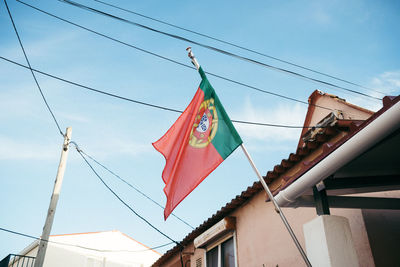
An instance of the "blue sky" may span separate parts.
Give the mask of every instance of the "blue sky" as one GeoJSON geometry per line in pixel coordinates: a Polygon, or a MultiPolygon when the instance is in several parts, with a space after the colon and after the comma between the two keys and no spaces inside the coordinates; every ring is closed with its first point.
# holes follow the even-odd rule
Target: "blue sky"
{"type": "MultiPolygon", "coordinates": [[[[270,55],[354,82],[389,95],[398,95],[400,91],[400,54],[398,49],[400,41],[400,5],[398,1],[254,1],[250,2],[240,1],[128,1],[106,0],[113,4],[270,55]]],[[[20,3],[10,0],[9,5],[24,46],[33,68],[94,88],[152,104],[183,110],[194,94],[201,79],[197,72],[103,38],[36,11],[20,3]]],[[[62,138],[42,100],[29,71],[0,59],[0,214],[0,227],[35,236],[40,236],[47,211],[61,151],[62,138]]],[[[161,174],[165,163],[164,158],[150,146],[167,131],[180,114],[156,109],[101,95],[37,74],[38,81],[63,131],[68,126],[72,126],[72,139],[79,144],[82,150],[95,158],[158,202],[165,204],[161,174]]],[[[308,96],[316,89],[340,96],[348,101],[377,111],[381,104],[364,97],[264,68],[194,45],[87,12],[58,1],[25,1],[30,4],[89,28],[136,46],[186,64],[190,64],[185,48],[191,46],[201,65],[207,71],[276,93],[307,101],[308,96]]],[[[117,229],[151,247],[169,243],[167,239],[147,226],[109,193],[86,165],[75,150],[71,149],[52,232],[56,234],[102,231],[117,229]]],[[[175,209],[174,213],[196,227],[257,179],[239,148],[175,209]]],[[[209,77],[231,119],[302,126],[307,106],[263,93],[210,76],[209,77]]],[[[265,173],[295,150],[301,130],[235,124],[261,173],[265,173]]],[[[78,2],[140,23],[267,63],[379,97],[380,94],[312,73],[118,10],[91,0],[78,2]]],[[[162,210],[94,164],[101,175],[125,201],[167,235],[178,241],[192,230],[171,216],[165,223],[162,210]]],[[[0,56],[26,65],[4,4],[0,3],[0,56]]],[[[11,253],[18,253],[33,240],[0,231],[0,259],[11,253]]],[[[158,250],[162,253],[171,246],[158,250]]]]}

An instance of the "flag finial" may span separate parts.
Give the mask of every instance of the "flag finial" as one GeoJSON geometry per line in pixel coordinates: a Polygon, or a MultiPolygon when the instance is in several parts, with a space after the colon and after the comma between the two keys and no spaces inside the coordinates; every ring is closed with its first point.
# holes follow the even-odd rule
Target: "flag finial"
{"type": "Polygon", "coordinates": [[[198,62],[197,63],[197,59],[194,56],[193,51],[192,53],[192,49],[193,48],[189,47],[186,49],[188,52],[188,56],[191,60],[192,64],[196,67],[197,70],[199,70],[200,66],[198,62]]]}

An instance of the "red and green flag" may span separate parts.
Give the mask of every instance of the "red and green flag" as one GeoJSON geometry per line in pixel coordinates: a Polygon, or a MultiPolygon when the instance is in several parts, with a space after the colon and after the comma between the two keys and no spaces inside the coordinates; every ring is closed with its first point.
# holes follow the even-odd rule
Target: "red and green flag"
{"type": "Polygon", "coordinates": [[[164,191],[167,197],[167,201],[164,213],[165,220],[178,204],[189,194],[215,169],[243,142],[240,137],[223,107],[219,99],[201,67],[199,69],[202,80],[196,93],[189,105],[177,120],[165,134],[157,141],[152,144],[156,150],[163,154],[166,160],[166,164],[162,174],[162,178],[165,184],[164,191]]]}

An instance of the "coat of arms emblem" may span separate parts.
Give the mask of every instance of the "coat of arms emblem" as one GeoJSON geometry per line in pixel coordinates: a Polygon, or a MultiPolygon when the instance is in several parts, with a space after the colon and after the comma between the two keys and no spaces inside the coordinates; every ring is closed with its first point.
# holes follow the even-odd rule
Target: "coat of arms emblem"
{"type": "Polygon", "coordinates": [[[214,99],[209,99],[204,101],[203,101],[196,116],[191,132],[189,140],[189,144],[193,147],[199,148],[203,148],[207,146],[211,142],[215,135],[217,131],[218,125],[218,115],[214,103],[214,99]]]}

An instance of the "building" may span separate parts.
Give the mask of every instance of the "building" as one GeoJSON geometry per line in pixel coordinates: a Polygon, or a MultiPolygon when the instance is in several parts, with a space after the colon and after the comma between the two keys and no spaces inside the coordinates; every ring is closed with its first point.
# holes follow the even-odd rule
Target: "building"
{"type": "MultiPolygon", "coordinates": [[[[160,254],[119,231],[112,231],[59,235],[52,235],[48,244],[43,267],[69,267],[73,266],[80,267],[144,267],[149,266],[159,258],[160,254]]],[[[36,241],[27,247],[18,256],[8,257],[9,265],[3,266],[33,266],[34,257],[36,257],[39,241],[36,241]]]]}
{"type": "MultiPolygon", "coordinates": [[[[335,96],[316,91],[309,97],[309,106],[304,125],[317,127],[303,129],[297,149],[265,175],[264,178],[282,209],[313,266],[399,266],[400,258],[398,247],[400,240],[400,158],[397,153],[400,148],[400,97],[384,97],[383,107],[375,113],[351,104],[335,96]]],[[[255,182],[190,233],[182,240],[180,246],[176,246],[167,252],[153,264],[154,267],[163,266],[172,267],[257,266],[264,267],[305,266],[304,262],[279,216],[263,190],[260,182],[255,182]]]]}

